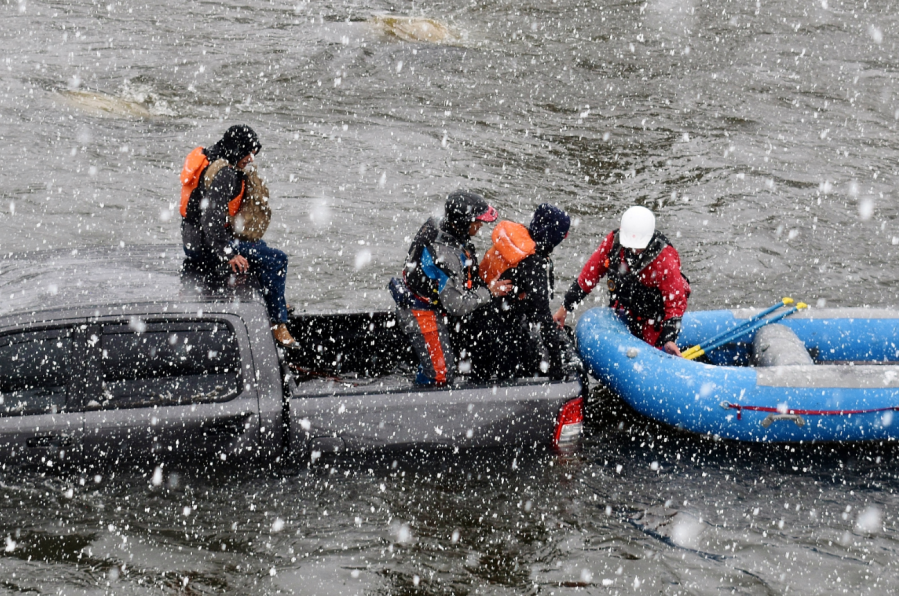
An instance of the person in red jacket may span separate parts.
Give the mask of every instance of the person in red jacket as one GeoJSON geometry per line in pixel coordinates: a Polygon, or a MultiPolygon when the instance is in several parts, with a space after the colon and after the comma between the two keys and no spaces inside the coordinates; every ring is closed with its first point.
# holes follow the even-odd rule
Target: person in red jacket
{"type": "Polygon", "coordinates": [[[663,234],[655,230],[655,217],[649,209],[635,205],[624,212],[620,228],[610,233],[588,260],[577,279],[565,295],[563,304],[552,317],[560,325],[564,325],[567,313],[574,308],[591,292],[602,277],[607,277],[610,301],[609,306],[615,309],[627,324],[632,334],[670,354],[680,356],[676,342],[691,290],[688,279],[682,274],[679,254],[663,234]]]}

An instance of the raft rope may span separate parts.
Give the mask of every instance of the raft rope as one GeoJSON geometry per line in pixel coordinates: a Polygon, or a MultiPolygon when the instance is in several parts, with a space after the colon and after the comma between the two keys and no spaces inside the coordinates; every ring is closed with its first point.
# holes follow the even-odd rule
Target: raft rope
{"type": "Polygon", "coordinates": [[[894,406],[881,408],[858,410],[815,410],[795,409],[779,410],[776,408],[760,406],[748,406],[731,403],[723,400],[720,405],[726,409],[737,409],[737,420],[742,420],[742,410],[779,414],[818,416],[833,416],[863,414],[868,414],[889,411],[899,411],[899,406],[894,406]]]}

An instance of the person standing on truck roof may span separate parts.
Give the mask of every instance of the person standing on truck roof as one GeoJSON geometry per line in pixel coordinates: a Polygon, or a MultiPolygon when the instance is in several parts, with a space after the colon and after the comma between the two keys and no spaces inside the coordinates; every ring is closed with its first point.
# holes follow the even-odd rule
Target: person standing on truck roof
{"type": "Polygon", "coordinates": [[[489,339],[486,352],[480,360],[488,362],[488,375],[494,372],[502,379],[545,373],[556,380],[579,371],[582,367],[566,332],[554,323],[550,303],[553,297],[554,269],[551,253],[569,235],[570,217],[565,211],[554,205],[543,203],[537,207],[528,227],[511,221],[500,221],[492,232],[493,244],[486,252],[480,264],[480,277],[488,284],[496,280],[510,280],[513,289],[508,295],[492,299],[491,305],[482,315],[489,339]],[[532,336],[539,336],[539,342],[531,341],[532,336]]]}
{"type": "Polygon", "coordinates": [[[253,168],[248,167],[262,148],[257,135],[248,125],[233,125],[225,132],[221,140],[210,147],[197,147],[187,156],[181,175],[182,190],[180,208],[182,241],[186,258],[185,265],[214,278],[229,268],[234,273],[251,273],[258,278],[271,322],[274,337],[280,344],[291,345],[295,343],[287,328],[288,313],[284,295],[288,260],[284,252],[270,247],[261,239],[270,222],[271,214],[266,186],[253,168]]]}
{"type": "Polygon", "coordinates": [[[563,325],[568,312],[577,306],[595,287],[599,279],[606,275],[609,291],[609,304],[627,324],[632,334],[670,354],[680,356],[676,342],[691,291],[689,280],[682,274],[679,254],[663,234],[655,230],[655,217],[649,209],[641,206],[632,206],[624,212],[619,229],[610,232],[589,259],[578,277],[565,295],[563,304],[553,316],[558,325],[563,325]]]}
{"type": "Polygon", "coordinates": [[[459,319],[488,304],[493,296],[504,296],[509,290],[510,282],[498,280],[490,284],[485,284],[478,274],[477,256],[471,241],[483,225],[497,220],[497,212],[481,195],[465,190],[451,192],[446,200],[444,218],[440,222],[430,217],[416,234],[411,244],[403,271],[402,279],[393,278],[388,286],[397,305],[398,319],[420,361],[416,382],[422,385],[443,385],[452,383],[455,372],[454,358],[448,325],[455,327],[459,319]]]}

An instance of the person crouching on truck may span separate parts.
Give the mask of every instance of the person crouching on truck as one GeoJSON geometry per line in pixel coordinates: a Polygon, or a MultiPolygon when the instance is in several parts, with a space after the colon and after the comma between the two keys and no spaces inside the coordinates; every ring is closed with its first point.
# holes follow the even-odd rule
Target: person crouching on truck
{"type": "Polygon", "coordinates": [[[500,379],[544,374],[557,380],[578,372],[583,368],[566,332],[554,323],[550,303],[553,298],[554,268],[551,253],[569,235],[570,217],[564,210],[545,202],[537,207],[528,227],[511,221],[500,221],[492,232],[493,245],[486,251],[480,265],[480,275],[486,284],[496,280],[509,280],[513,286],[509,295],[495,298],[484,316],[492,341],[487,350],[490,370],[495,371],[500,379]]]}
{"type": "Polygon", "coordinates": [[[626,210],[621,219],[620,228],[610,233],[588,260],[577,279],[565,295],[563,304],[553,316],[558,325],[563,325],[568,312],[577,306],[595,287],[599,279],[606,275],[609,291],[609,304],[627,324],[632,334],[670,354],[680,356],[676,342],[691,290],[688,279],[682,274],[679,254],[663,234],[655,230],[655,217],[649,209],[641,206],[633,206],[626,210]]]}
{"type": "Polygon", "coordinates": [[[187,157],[181,174],[182,192],[180,205],[182,242],[186,257],[185,268],[198,271],[211,280],[220,280],[227,276],[228,266],[233,273],[249,273],[258,277],[276,341],[283,345],[291,345],[295,343],[287,328],[288,313],[284,295],[288,260],[284,252],[267,246],[261,239],[269,224],[271,216],[267,188],[253,168],[248,168],[262,147],[256,134],[248,125],[234,125],[227,130],[221,140],[210,147],[197,147],[187,157]]]}
{"type": "Polygon", "coordinates": [[[452,343],[448,327],[454,327],[459,319],[488,304],[493,296],[504,296],[511,286],[507,281],[497,281],[488,285],[479,278],[477,257],[471,241],[483,225],[497,220],[497,212],[481,195],[463,190],[451,192],[446,200],[444,218],[440,222],[430,217],[416,234],[409,250],[401,279],[392,278],[388,286],[397,305],[397,317],[420,362],[415,382],[421,385],[445,385],[453,382],[455,371],[452,343]]]}

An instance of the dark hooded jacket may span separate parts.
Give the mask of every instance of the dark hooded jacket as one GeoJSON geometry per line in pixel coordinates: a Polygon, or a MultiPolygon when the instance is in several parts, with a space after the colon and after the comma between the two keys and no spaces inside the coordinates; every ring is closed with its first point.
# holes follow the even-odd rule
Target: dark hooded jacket
{"type": "Polygon", "coordinates": [[[528,228],[529,233],[536,246],[535,252],[501,275],[499,279],[508,279],[513,283],[513,289],[506,297],[493,299],[491,311],[494,318],[500,343],[515,341],[507,336],[511,334],[529,333],[530,329],[538,331],[544,347],[551,360],[550,364],[551,374],[556,377],[564,367],[568,342],[564,332],[553,321],[550,306],[554,293],[554,268],[551,254],[554,249],[567,235],[570,225],[569,215],[558,207],[544,203],[537,208],[528,228]]]}
{"type": "Polygon", "coordinates": [[[535,253],[522,260],[518,265],[505,272],[500,278],[511,280],[513,284],[513,290],[508,297],[501,299],[508,303],[510,309],[516,311],[530,323],[545,328],[553,329],[550,302],[553,298],[554,278],[554,266],[550,255],[554,249],[567,235],[570,224],[570,217],[564,211],[552,205],[544,203],[538,207],[530,224],[528,230],[536,245],[535,253]]]}
{"type": "Polygon", "coordinates": [[[225,263],[234,257],[230,247],[233,237],[228,216],[228,203],[243,191],[246,178],[244,173],[234,166],[247,155],[257,153],[261,148],[257,134],[248,125],[234,125],[228,129],[221,140],[202,151],[211,164],[223,158],[230,166],[221,168],[208,187],[202,181],[204,177],[201,173],[201,182],[191,195],[187,208],[187,214],[182,220],[181,232],[184,247],[196,254],[201,254],[204,260],[225,263]]]}

